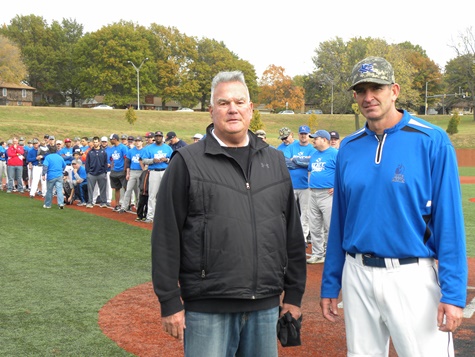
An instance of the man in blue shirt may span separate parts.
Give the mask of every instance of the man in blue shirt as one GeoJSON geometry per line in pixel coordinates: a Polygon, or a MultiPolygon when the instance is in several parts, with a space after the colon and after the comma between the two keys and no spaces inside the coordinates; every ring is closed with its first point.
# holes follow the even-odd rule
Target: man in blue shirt
{"type": "Polygon", "coordinates": [[[126,164],[125,162],[127,185],[127,189],[125,193],[123,203],[119,212],[122,213],[130,209],[132,196],[133,192],[137,201],[139,197],[139,182],[143,169],[143,165],[141,159],[146,150],[143,147],[143,141],[142,137],[138,136],[134,140],[135,144],[134,147],[129,150],[126,157],[126,164]]]}
{"type": "Polygon", "coordinates": [[[331,219],[335,167],[338,150],[330,146],[330,134],[324,130],[318,130],[313,134],[308,136],[313,139],[313,144],[316,151],[311,157],[308,167],[309,177],[310,198],[309,205],[309,217],[310,233],[312,245],[312,255],[307,261],[308,264],[316,264],[325,262],[325,254],[328,237],[328,232],[331,219]]]}
{"type": "Polygon", "coordinates": [[[81,159],[77,158],[72,161],[72,165],[73,169],[72,174],[73,178],[72,182],[74,189],[76,198],[80,201],[77,205],[80,206],[86,206],[88,199],[87,175],[81,159]]]}
{"type": "MultiPolygon", "coordinates": [[[[120,142],[118,134],[111,134],[110,139],[111,143],[110,152],[109,156],[111,165],[110,180],[110,184],[111,188],[115,190],[115,199],[116,205],[113,211],[120,211],[121,207],[121,191],[125,192],[127,185],[126,175],[125,168],[125,161],[128,150],[127,146],[120,142]]],[[[127,139],[127,136],[124,138],[127,139]]]]}
{"type": "Polygon", "coordinates": [[[309,200],[308,173],[308,165],[311,155],[316,151],[310,143],[309,138],[310,128],[305,125],[299,126],[299,140],[292,143],[288,147],[284,152],[284,154],[291,178],[294,190],[295,198],[300,211],[302,226],[304,234],[304,238],[307,240],[310,232],[309,225],[308,210],[309,200]]]}
{"type": "Polygon", "coordinates": [[[73,151],[72,142],[70,138],[66,138],[64,141],[64,147],[63,147],[59,150],[58,154],[62,157],[66,164],[66,168],[65,171],[68,172],[68,179],[71,183],[72,181],[72,169],[73,151]]]}
{"type": "Polygon", "coordinates": [[[56,189],[57,199],[57,203],[60,209],[63,209],[64,205],[63,184],[63,174],[66,164],[63,159],[58,153],[52,153],[47,155],[43,163],[43,171],[42,173],[43,179],[46,179],[47,185],[47,190],[44,201],[44,208],[51,208],[52,204],[53,190],[54,187],[56,189]]]}
{"type": "Polygon", "coordinates": [[[277,150],[279,150],[283,152],[288,148],[288,146],[294,142],[293,134],[289,128],[287,127],[283,127],[279,130],[279,134],[278,139],[282,141],[282,142],[277,148],[277,150]]]}
{"type": "Polygon", "coordinates": [[[321,308],[325,318],[333,322],[338,314],[338,297],[341,289],[343,298],[348,354],[354,356],[372,355],[388,356],[390,338],[399,356],[454,356],[453,334],[462,322],[467,290],[467,264],[461,194],[455,151],[447,135],[441,128],[396,108],[395,104],[400,92],[400,86],[395,82],[394,71],[390,63],[381,57],[368,57],[354,66],[351,76],[351,90],[362,114],[366,119],[365,127],[346,137],[341,143],[336,166],[333,208],[321,288],[321,308]]]}
{"type": "Polygon", "coordinates": [[[156,198],[158,191],[164,172],[168,166],[173,151],[170,146],[164,143],[163,138],[163,131],[156,131],[154,136],[155,138],[155,142],[147,146],[142,157],[143,164],[148,166],[150,172],[149,179],[149,190],[148,207],[147,218],[142,222],[148,223],[152,223],[154,217],[156,205],[156,198]]]}
{"type": "Polygon", "coordinates": [[[3,190],[3,176],[5,175],[7,181],[7,175],[6,156],[6,142],[4,141],[0,141],[0,190],[3,190]]]}

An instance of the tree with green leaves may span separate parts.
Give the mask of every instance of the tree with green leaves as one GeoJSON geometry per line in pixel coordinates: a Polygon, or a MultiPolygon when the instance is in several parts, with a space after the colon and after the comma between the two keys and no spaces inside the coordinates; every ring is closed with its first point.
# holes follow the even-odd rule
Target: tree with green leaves
{"type": "Polygon", "coordinates": [[[94,33],[89,33],[82,37],[78,44],[78,56],[82,68],[81,75],[81,91],[85,97],[93,97],[97,95],[104,95],[105,103],[114,105],[118,107],[124,107],[137,101],[137,73],[135,69],[128,61],[133,62],[138,68],[145,58],[150,58],[150,61],[144,63],[139,73],[141,98],[147,93],[153,93],[157,92],[155,84],[151,79],[155,60],[151,58],[150,43],[150,32],[145,28],[130,22],[121,21],[102,28],[94,33]]]}
{"type": "Polygon", "coordinates": [[[264,129],[264,124],[261,118],[261,116],[259,110],[253,110],[253,114],[250,123],[249,130],[253,131],[251,132],[256,132],[257,130],[264,129]]]}
{"type": "MultiPolygon", "coordinates": [[[[470,94],[472,105],[474,122],[475,120],[475,33],[472,27],[466,29],[464,33],[459,33],[459,40],[458,44],[452,46],[457,53],[458,65],[456,77],[462,73],[465,75],[465,80],[460,80],[458,85],[465,87],[470,94]]],[[[447,67],[449,67],[447,64],[446,69],[446,73],[449,73],[447,67]]]]}

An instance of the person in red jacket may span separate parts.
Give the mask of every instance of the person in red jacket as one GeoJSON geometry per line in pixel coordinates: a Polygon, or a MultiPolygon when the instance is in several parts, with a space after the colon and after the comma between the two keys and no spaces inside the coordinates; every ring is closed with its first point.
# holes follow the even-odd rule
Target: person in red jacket
{"type": "Polygon", "coordinates": [[[19,141],[17,137],[12,138],[12,144],[7,150],[8,162],[7,160],[8,180],[7,193],[11,193],[15,188],[14,183],[17,182],[18,191],[23,194],[24,190],[22,180],[23,164],[24,154],[24,150],[23,146],[19,145],[19,141]]]}

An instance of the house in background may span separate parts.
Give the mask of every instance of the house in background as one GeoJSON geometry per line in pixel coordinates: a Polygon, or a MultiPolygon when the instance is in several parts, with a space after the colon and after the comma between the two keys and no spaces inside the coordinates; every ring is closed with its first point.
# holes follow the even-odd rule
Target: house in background
{"type": "Polygon", "coordinates": [[[33,99],[35,88],[28,86],[24,84],[19,84],[4,82],[0,81],[0,105],[13,106],[33,106],[33,99]]]}

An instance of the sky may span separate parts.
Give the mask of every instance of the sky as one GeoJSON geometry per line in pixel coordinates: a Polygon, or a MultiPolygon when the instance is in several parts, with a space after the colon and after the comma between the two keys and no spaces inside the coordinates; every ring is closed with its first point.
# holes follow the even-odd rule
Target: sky
{"type": "Polygon", "coordinates": [[[139,0],[130,1],[88,0],[69,2],[53,0],[23,0],[11,2],[0,10],[0,25],[7,24],[17,15],[35,15],[43,17],[49,25],[55,20],[61,22],[63,18],[73,19],[84,26],[84,32],[93,32],[103,27],[123,20],[147,27],[152,23],[174,27],[189,36],[204,37],[221,41],[234,53],[254,66],[258,77],[271,65],[283,67],[287,76],[311,74],[315,69],[312,58],[320,43],[340,38],[346,42],[355,37],[368,37],[384,39],[390,44],[408,41],[423,48],[428,56],[443,69],[446,63],[458,55],[452,47],[460,42],[460,36],[475,29],[472,24],[475,11],[475,0],[460,0],[455,3],[444,3],[440,5],[428,1],[404,0],[385,2],[372,1],[364,2],[346,0],[328,1],[296,0],[289,1],[247,0],[236,1],[198,0],[165,1],[139,0]]]}

